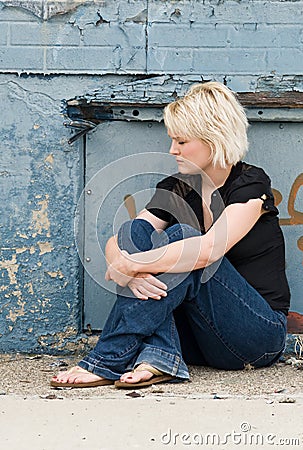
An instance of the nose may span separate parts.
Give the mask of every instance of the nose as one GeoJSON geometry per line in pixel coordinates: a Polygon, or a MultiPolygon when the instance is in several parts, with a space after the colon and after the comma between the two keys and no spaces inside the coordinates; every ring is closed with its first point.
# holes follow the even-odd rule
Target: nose
{"type": "Polygon", "coordinates": [[[180,150],[178,148],[178,143],[173,140],[172,140],[169,152],[170,154],[175,155],[180,154],[180,150]]]}

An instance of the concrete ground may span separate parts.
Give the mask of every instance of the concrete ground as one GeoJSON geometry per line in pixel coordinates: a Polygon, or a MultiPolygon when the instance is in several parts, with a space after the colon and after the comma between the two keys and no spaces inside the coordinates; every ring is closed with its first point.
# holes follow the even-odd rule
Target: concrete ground
{"type": "Polygon", "coordinates": [[[73,449],[104,450],[184,448],[233,449],[268,449],[284,447],[295,449],[303,446],[303,372],[294,365],[279,363],[270,368],[237,372],[223,371],[202,367],[190,367],[191,383],[155,385],[146,389],[125,391],[110,386],[86,389],[54,389],[49,386],[49,380],[61,364],[74,365],[80,357],[61,357],[17,354],[13,355],[0,355],[1,378],[0,389],[0,415],[1,449],[20,450],[69,450],[73,449]]]}

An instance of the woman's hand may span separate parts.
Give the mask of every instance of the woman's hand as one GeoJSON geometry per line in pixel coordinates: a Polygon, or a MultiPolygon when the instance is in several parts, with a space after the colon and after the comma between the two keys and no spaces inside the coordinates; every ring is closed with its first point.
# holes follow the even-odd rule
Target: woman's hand
{"type": "Polygon", "coordinates": [[[124,287],[133,279],[137,274],[136,270],[134,269],[135,265],[129,257],[129,253],[123,250],[119,252],[119,254],[112,263],[108,267],[104,278],[108,281],[111,280],[118,284],[119,286],[124,287]]]}
{"type": "Polygon", "coordinates": [[[159,300],[163,297],[166,297],[167,293],[167,286],[153,275],[145,273],[138,273],[128,284],[128,286],[136,297],[142,300],[147,300],[149,297],[155,300],[159,300]]]}

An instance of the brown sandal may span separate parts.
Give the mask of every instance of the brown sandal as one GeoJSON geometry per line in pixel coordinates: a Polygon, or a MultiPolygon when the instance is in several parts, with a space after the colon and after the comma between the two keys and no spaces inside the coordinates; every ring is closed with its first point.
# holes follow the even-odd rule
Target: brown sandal
{"type": "MultiPolygon", "coordinates": [[[[76,383],[63,383],[52,380],[51,379],[50,385],[53,387],[63,387],[80,388],[93,387],[109,385],[115,384],[113,380],[103,379],[102,379],[90,382],[76,383]]],[[[88,371],[79,367],[77,370],[78,372],[87,373],[88,371]]],[[[73,367],[66,373],[72,373],[75,368],[73,367]]]]}
{"type": "Polygon", "coordinates": [[[133,389],[150,386],[153,384],[161,383],[163,382],[167,382],[175,379],[176,378],[172,376],[167,374],[163,374],[162,372],[155,368],[147,364],[143,363],[136,367],[132,372],[136,372],[147,371],[151,372],[154,375],[148,380],[136,383],[129,383],[120,381],[115,381],[115,388],[129,389],[133,389]]]}

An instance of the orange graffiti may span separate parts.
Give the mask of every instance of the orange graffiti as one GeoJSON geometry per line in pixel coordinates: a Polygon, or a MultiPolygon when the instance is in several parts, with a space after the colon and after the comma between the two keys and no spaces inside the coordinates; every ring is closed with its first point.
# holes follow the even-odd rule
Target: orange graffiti
{"type": "Polygon", "coordinates": [[[124,198],[124,204],[128,212],[130,219],[134,219],[137,215],[135,201],[131,194],[127,194],[124,198]]]}
{"type": "MultiPolygon", "coordinates": [[[[300,187],[303,186],[303,172],[297,176],[291,188],[288,201],[288,208],[289,218],[284,218],[280,219],[280,225],[294,225],[303,224],[303,212],[298,211],[294,208],[296,197],[300,187]]],[[[278,205],[282,199],[282,195],[278,190],[273,190],[274,192],[275,202],[278,201],[278,202],[274,204],[278,205]]]]}

